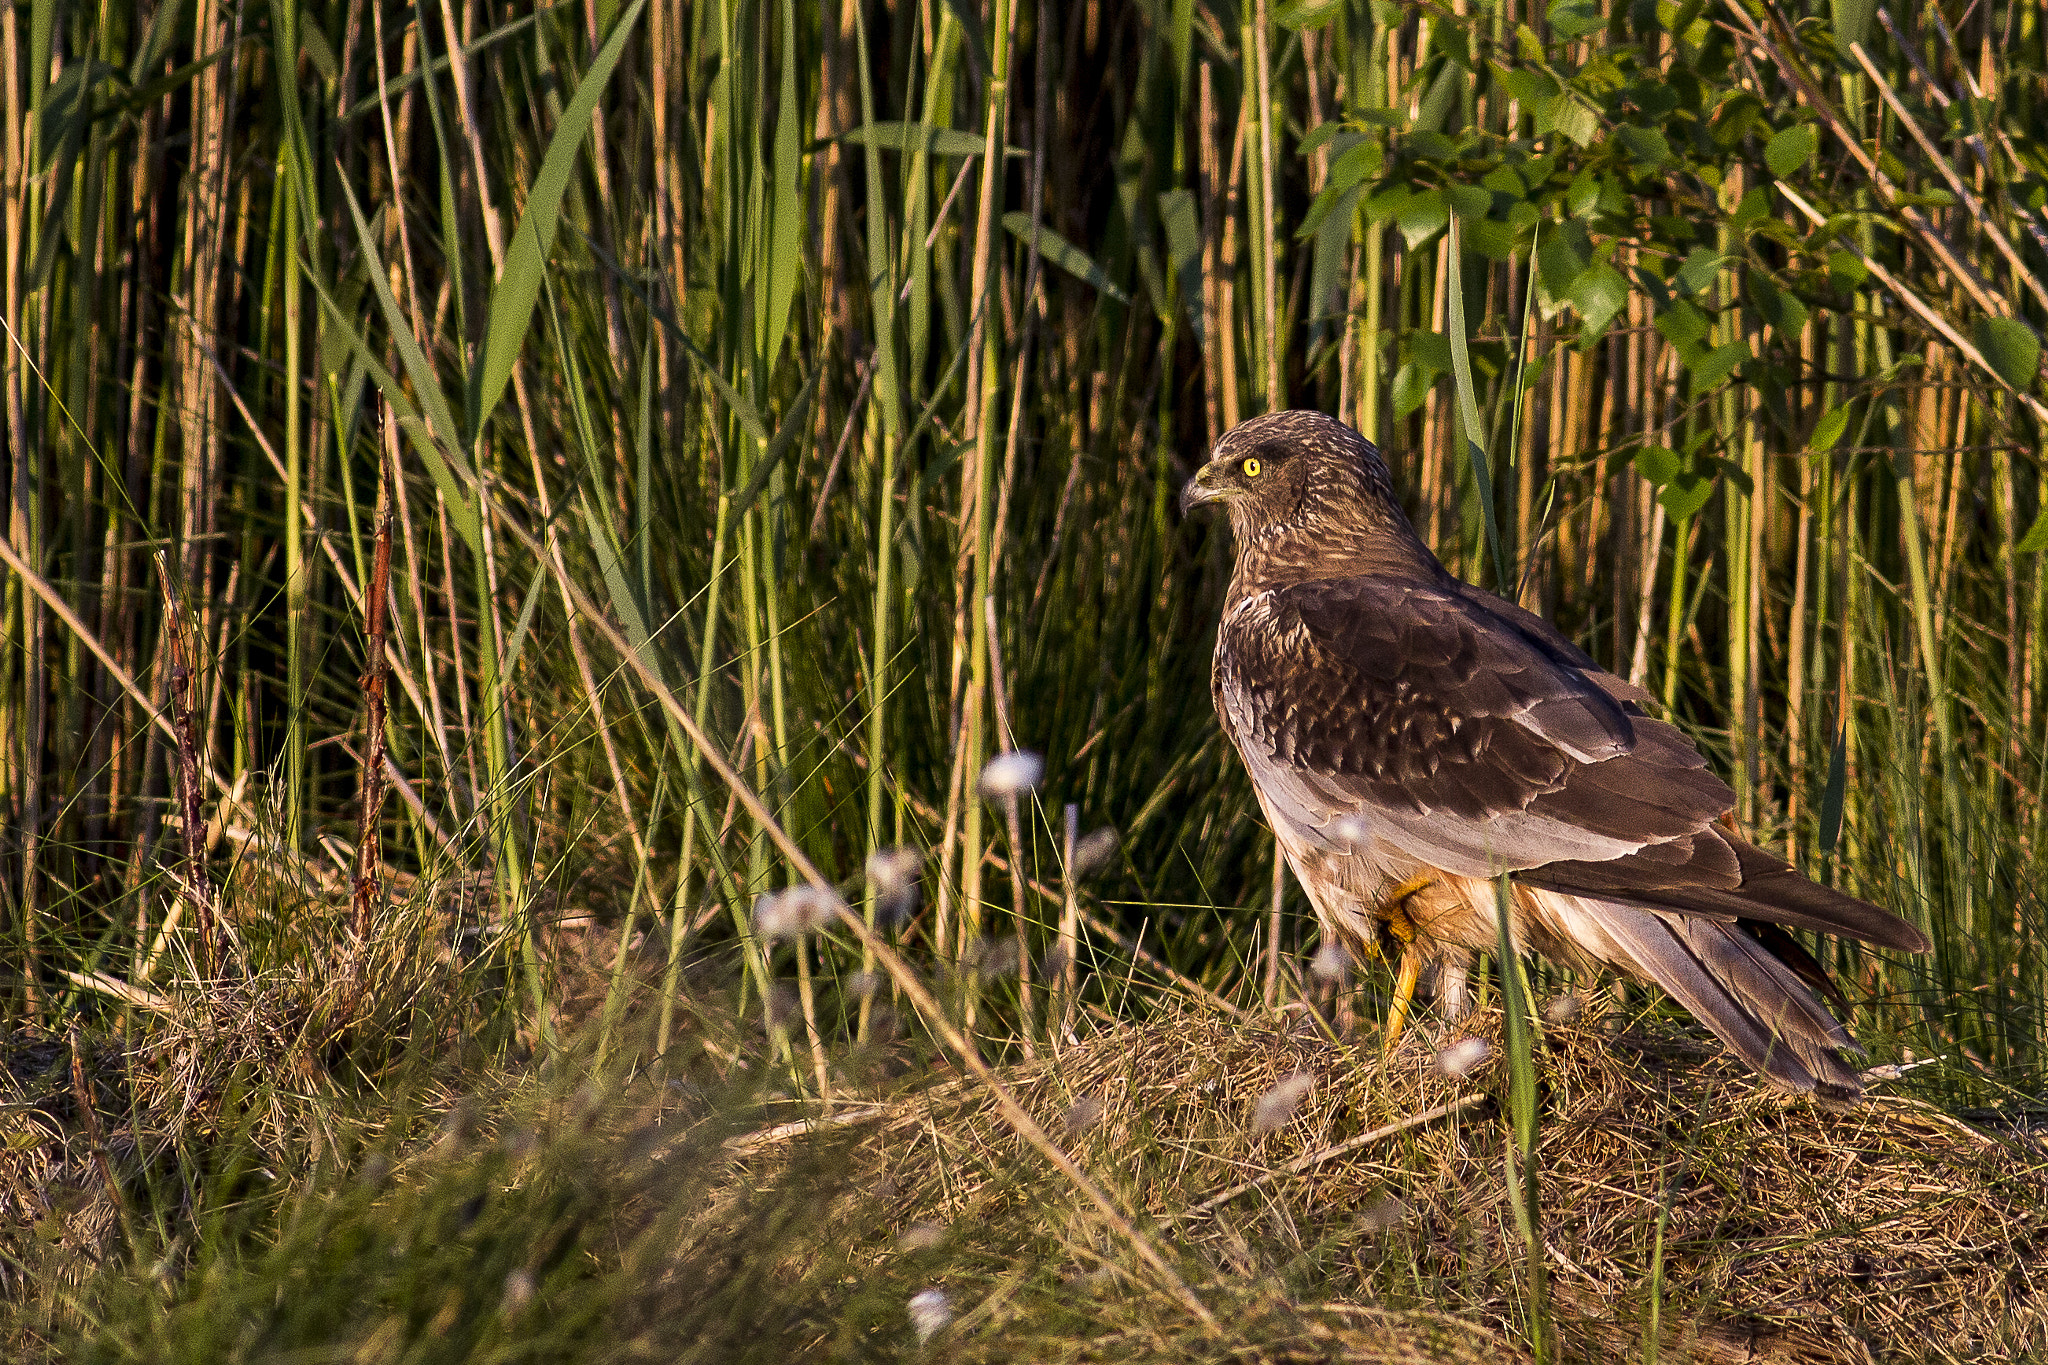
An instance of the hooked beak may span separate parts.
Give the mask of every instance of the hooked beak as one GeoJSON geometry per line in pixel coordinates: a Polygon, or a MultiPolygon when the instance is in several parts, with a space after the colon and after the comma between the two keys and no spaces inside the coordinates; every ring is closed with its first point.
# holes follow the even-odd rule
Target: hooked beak
{"type": "Polygon", "coordinates": [[[1229,489],[1219,484],[1214,477],[1219,470],[1218,462],[1212,462],[1200,468],[1184,486],[1179,498],[1179,506],[1183,517],[1196,506],[1224,500],[1229,494],[1229,489]]]}

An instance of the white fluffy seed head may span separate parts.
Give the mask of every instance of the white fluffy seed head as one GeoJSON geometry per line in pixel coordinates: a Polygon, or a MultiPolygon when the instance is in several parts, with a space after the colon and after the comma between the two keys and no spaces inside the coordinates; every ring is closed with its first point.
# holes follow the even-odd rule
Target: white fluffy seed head
{"type": "Polygon", "coordinates": [[[766,893],[757,898],[753,912],[754,929],[761,938],[772,941],[785,938],[797,938],[826,927],[833,919],[841,904],[838,897],[807,884],[800,884],[779,892],[766,893]]]}
{"type": "Polygon", "coordinates": [[[887,925],[900,924],[916,912],[921,892],[921,876],[924,859],[918,850],[901,844],[876,850],[866,859],[865,872],[874,894],[878,922],[887,925]]]}
{"type": "Polygon", "coordinates": [[[939,1246],[945,1241],[946,1230],[941,1224],[927,1221],[913,1224],[901,1232],[897,1239],[898,1248],[905,1251],[927,1250],[939,1246]]]}
{"type": "Polygon", "coordinates": [[[537,1288],[535,1278],[530,1271],[523,1268],[516,1268],[507,1274],[503,1286],[500,1312],[507,1316],[515,1315],[526,1307],[534,1298],[537,1288]]]}
{"type": "Polygon", "coordinates": [[[1569,991],[1547,1002],[1542,1009],[1542,1015],[1546,1023],[1557,1026],[1564,1025],[1577,1019],[1584,1009],[1584,998],[1576,991],[1569,991]]]}
{"type": "Polygon", "coordinates": [[[1119,844],[1119,836],[1113,828],[1103,827],[1090,832],[1081,839],[1075,848],[1073,873],[1076,877],[1089,875],[1110,863],[1115,857],[1119,844]]]}
{"type": "Polygon", "coordinates": [[[911,1322],[921,1344],[945,1328],[952,1319],[952,1310],[949,1298],[942,1289],[929,1287],[911,1296],[908,1306],[911,1322]]]}
{"type": "Polygon", "coordinates": [[[1491,1056],[1492,1048],[1486,1040],[1475,1037],[1466,1037],[1453,1042],[1437,1053],[1435,1060],[1435,1068],[1446,1077],[1463,1077],[1481,1065],[1491,1056]]]}
{"type": "Polygon", "coordinates": [[[1377,1201],[1362,1213],[1360,1221],[1368,1229],[1376,1231],[1387,1231],[1406,1221],[1410,1213],[1408,1206],[1396,1197],[1388,1196],[1377,1201]]]}
{"type": "Polygon", "coordinates": [[[1013,798],[1037,788],[1043,778],[1044,762],[1041,756],[1030,751],[1014,750],[1000,754],[985,766],[979,777],[978,789],[983,797],[993,800],[1013,798]]]}
{"type": "Polygon", "coordinates": [[[1018,945],[1015,938],[985,938],[980,940],[976,957],[980,971],[984,978],[992,980],[1014,976],[1019,972],[1020,956],[1018,945]]]}
{"type": "Polygon", "coordinates": [[[1095,1095],[1083,1095],[1069,1108],[1065,1116],[1066,1131],[1071,1135],[1083,1132],[1099,1122],[1105,1110],[1104,1102],[1095,1095]]]}
{"type": "Polygon", "coordinates": [[[1311,961],[1310,970],[1313,976],[1326,983],[1339,983],[1345,978],[1349,964],[1348,955],[1342,946],[1333,939],[1325,939],[1311,961]]]}
{"type": "Polygon", "coordinates": [[[1255,1106],[1253,1116],[1254,1136],[1264,1136],[1284,1125],[1313,1088],[1314,1076],[1307,1072],[1296,1072],[1282,1080],[1262,1095],[1255,1106]]]}

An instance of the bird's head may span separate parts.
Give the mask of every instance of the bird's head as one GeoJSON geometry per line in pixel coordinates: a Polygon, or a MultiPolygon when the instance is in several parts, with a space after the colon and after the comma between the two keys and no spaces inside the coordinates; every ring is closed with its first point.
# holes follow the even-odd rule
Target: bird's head
{"type": "Polygon", "coordinates": [[[1318,412],[1296,410],[1269,414],[1246,421],[1225,434],[1180,495],[1183,513],[1203,503],[1225,503],[1240,552],[1300,536],[1326,552],[1343,553],[1347,545],[1364,550],[1369,542],[1404,552],[1421,548],[1395,498],[1387,466],[1375,447],[1347,425],[1318,412]]]}

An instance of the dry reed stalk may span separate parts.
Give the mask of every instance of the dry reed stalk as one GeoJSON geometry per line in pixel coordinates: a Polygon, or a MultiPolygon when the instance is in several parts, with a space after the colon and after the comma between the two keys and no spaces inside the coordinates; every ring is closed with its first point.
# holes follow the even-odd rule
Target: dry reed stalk
{"type": "Polygon", "coordinates": [[[1259,254],[1263,278],[1261,301],[1263,314],[1262,351],[1266,363],[1261,395],[1266,412],[1278,411],[1288,406],[1284,375],[1285,334],[1281,331],[1278,292],[1281,219],[1276,187],[1277,140],[1272,126],[1279,109],[1272,92],[1272,76],[1268,36],[1270,25],[1267,0],[1254,0],[1254,26],[1260,169],[1259,219],[1258,226],[1262,249],[1259,254]]]}
{"type": "MultiPolygon", "coordinates": [[[[2015,245],[1993,221],[1978,197],[1972,192],[1897,95],[1892,86],[1872,61],[1860,42],[1851,42],[1848,50],[1872,81],[1892,113],[1914,138],[1979,229],[1979,239],[1988,239],[2008,263],[2013,277],[2026,285],[2037,301],[2048,308],[2048,288],[2025,263],[2015,245]]],[[[1969,287],[1967,276],[1958,281],[1969,287]]],[[[1902,48],[1910,47],[1911,43],[1901,43],[1902,48]]]]}
{"type": "Polygon", "coordinates": [[[366,621],[366,671],[362,679],[365,701],[365,756],[359,777],[361,787],[355,876],[352,891],[352,984],[359,982],[375,914],[383,893],[379,870],[386,753],[385,728],[385,650],[392,548],[391,525],[391,491],[380,462],[375,523],[374,559],[364,606],[366,621]]]}
{"type": "Polygon", "coordinates": [[[1048,1029],[1056,1046],[1071,1030],[1073,1013],[1077,1003],[1079,975],[1079,931],[1080,909],[1078,891],[1079,870],[1075,862],[1079,841],[1079,806],[1068,802],[1063,809],[1062,868],[1061,907],[1056,951],[1061,965],[1057,985],[1060,1001],[1058,1026],[1048,1029]]]}
{"type": "MultiPolygon", "coordinates": [[[[1016,964],[1020,1046],[1027,1060],[1036,1056],[1032,1039],[1034,1015],[1028,908],[1021,862],[1023,843],[1019,793],[1011,789],[1000,796],[1011,851],[1008,859],[1012,884],[1012,911],[1016,964]]],[[[998,725],[997,741],[1009,752],[1019,748],[1012,722],[994,600],[991,596],[983,601],[992,696],[998,725]]]]}
{"type": "MultiPolygon", "coordinates": [[[[42,610],[23,593],[19,604],[23,658],[21,711],[10,726],[9,786],[20,825],[23,854],[18,909],[23,927],[25,1013],[32,1023],[41,1020],[38,984],[42,911],[39,872],[45,677],[42,610]]],[[[10,8],[0,19],[0,76],[5,82],[4,184],[5,242],[4,316],[9,341],[0,364],[10,451],[31,451],[25,410],[26,354],[19,339],[25,326],[22,278],[28,220],[30,122],[23,117],[20,43],[17,14],[10,8]]],[[[12,459],[8,543],[11,558],[16,565],[41,564],[43,549],[36,510],[34,462],[26,458],[12,459]]]]}
{"type": "MultiPolygon", "coordinates": [[[[2040,421],[2048,424],[2048,407],[2030,394],[2013,391],[1989,360],[1945,318],[1881,263],[1866,254],[1851,241],[1844,239],[1840,247],[1849,253],[1915,314],[1986,375],[2005,388],[2040,421]]],[[[1827,219],[1781,179],[1774,183],[1779,192],[1816,226],[1824,225],[1827,219]]]]}
{"type": "Polygon", "coordinates": [[[1197,161],[1202,210],[1202,238],[1201,247],[1203,392],[1208,446],[1213,446],[1227,428],[1223,418],[1222,397],[1227,327],[1223,321],[1222,283],[1219,277],[1220,236],[1223,207],[1222,168],[1211,62],[1205,61],[1198,64],[1197,129],[1197,161]]]}
{"type": "Polygon", "coordinates": [[[1243,419],[1238,386],[1236,282],[1239,222],[1244,211],[1243,198],[1246,135],[1245,122],[1241,117],[1236,123],[1228,169],[1223,188],[1220,270],[1216,285],[1218,326],[1216,343],[1219,348],[1217,366],[1222,386],[1221,397],[1222,427],[1227,432],[1243,419]]]}

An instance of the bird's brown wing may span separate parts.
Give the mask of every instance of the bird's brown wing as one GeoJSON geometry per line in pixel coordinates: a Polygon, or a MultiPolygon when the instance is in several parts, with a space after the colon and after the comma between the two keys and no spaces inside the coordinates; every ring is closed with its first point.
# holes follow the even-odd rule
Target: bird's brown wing
{"type": "Polygon", "coordinates": [[[1640,712],[1636,689],[1603,671],[1538,619],[1461,583],[1356,576],[1259,592],[1233,605],[1219,630],[1215,683],[1219,708],[1271,811],[1310,842],[1336,849],[1369,837],[1390,843],[1425,864],[1470,877],[1509,871],[1531,885],[1659,910],[1790,924],[1916,950],[1926,945],[1918,930],[1883,911],[1820,886],[1718,826],[1734,797],[1681,732],[1640,712]]]}

